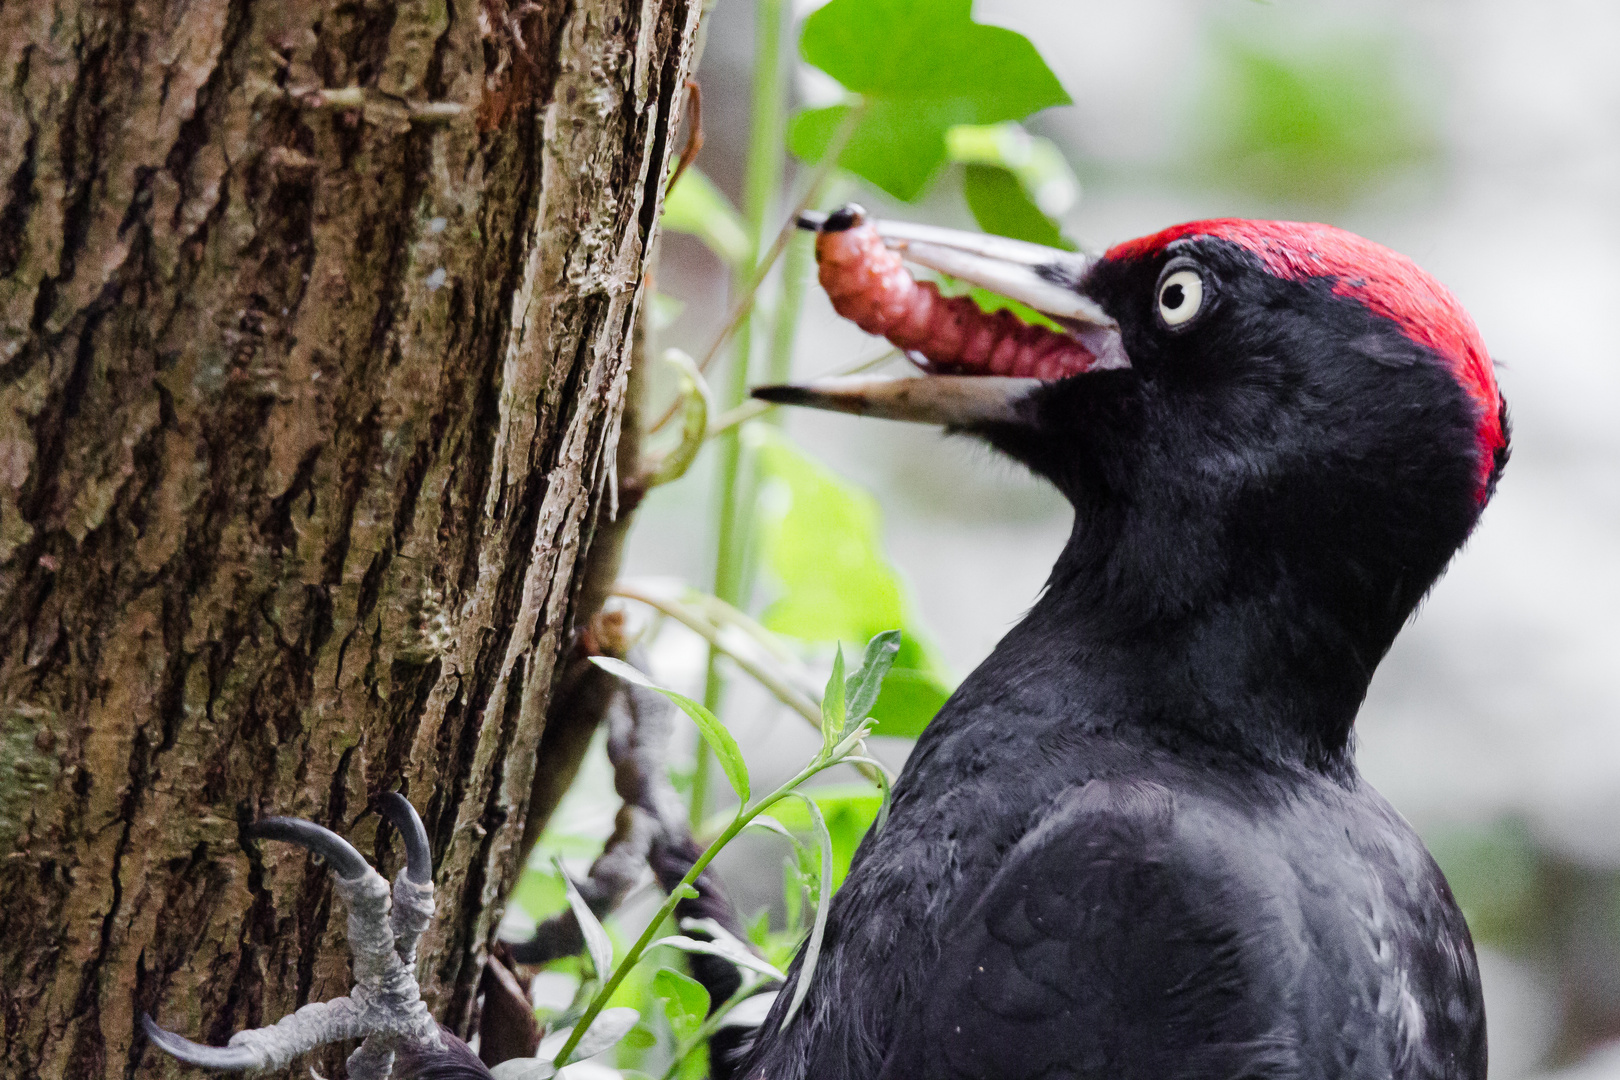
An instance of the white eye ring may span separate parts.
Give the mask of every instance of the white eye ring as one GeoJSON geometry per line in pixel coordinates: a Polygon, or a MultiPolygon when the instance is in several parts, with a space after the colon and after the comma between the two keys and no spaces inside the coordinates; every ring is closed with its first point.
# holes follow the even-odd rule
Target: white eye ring
{"type": "Polygon", "coordinates": [[[1170,327],[1181,326],[1195,317],[1202,308],[1204,297],[1204,285],[1202,277],[1195,270],[1183,269],[1170,274],[1160,283],[1158,293],[1158,313],[1163,322],[1170,327]]]}

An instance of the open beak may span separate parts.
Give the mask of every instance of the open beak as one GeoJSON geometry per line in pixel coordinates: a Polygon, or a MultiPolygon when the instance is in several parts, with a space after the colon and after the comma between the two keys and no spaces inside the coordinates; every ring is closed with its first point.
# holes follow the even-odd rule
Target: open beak
{"type": "Polygon", "coordinates": [[[757,399],[890,419],[965,427],[1020,422],[1023,402],[1046,382],[1094,370],[1129,367],[1115,321],[1079,288],[1094,260],[1084,255],[1002,237],[900,222],[867,220],[859,207],[846,207],[830,215],[802,214],[799,227],[816,231],[821,280],[837,310],[869,331],[886,336],[925,371],[914,377],[836,377],[799,385],[761,386],[752,391],[757,399]],[[931,284],[918,284],[902,266],[902,260],[1018,301],[1050,318],[1061,330],[1022,324],[1009,312],[983,313],[967,297],[941,299],[931,284]]]}

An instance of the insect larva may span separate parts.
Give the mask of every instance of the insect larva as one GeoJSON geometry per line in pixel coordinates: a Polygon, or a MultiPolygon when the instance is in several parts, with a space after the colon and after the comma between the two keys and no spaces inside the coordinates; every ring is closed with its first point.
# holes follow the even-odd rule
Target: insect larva
{"type": "Polygon", "coordinates": [[[949,374],[990,374],[1055,380],[1087,370],[1096,365],[1096,357],[1079,341],[1043,326],[1023,323],[1007,309],[986,313],[969,296],[942,297],[933,282],[918,282],[904,266],[900,251],[892,250],[857,208],[847,207],[831,214],[818,230],[816,249],[820,281],[837,312],[869,333],[881,336],[916,359],[920,356],[929,370],[949,374]]]}

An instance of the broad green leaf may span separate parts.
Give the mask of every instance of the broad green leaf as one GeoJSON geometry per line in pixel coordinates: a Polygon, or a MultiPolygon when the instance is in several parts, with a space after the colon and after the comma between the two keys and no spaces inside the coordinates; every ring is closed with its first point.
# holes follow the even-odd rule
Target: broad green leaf
{"type": "MultiPolygon", "coordinates": [[[[549,917],[567,903],[567,893],[560,876],[549,867],[543,869],[531,866],[523,871],[508,903],[516,903],[526,914],[537,920],[549,917]]],[[[597,848],[598,854],[601,846],[599,842],[597,848]]]]}
{"type": "Polygon", "coordinates": [[[750,425],[749,433],[764,480],[775,490],[760,503],[767,508],[761,526],[765,564],[784,589],[762,615],[764,624],[773,631],[808,642],[866,641],[872,634],[904,624],[904,608],[898,576],[880,553],[881,527],[876,500],[806,456],[782,436],[759,425],[750,425]]]}
{"type": "Polygon", "coordinates": [[[900,648],[902,637],[900,630],[888,630],[872,637],[868,643],[859,669],[850,676],[843,689],[847,713],[846,724],[860,722],[868,717],[878,698],[883,681],[891,668],[900,648]]]}
{"type": "Polygon", "coordinates": [[[964,196],[978,224],[987,232],[1057,248],[1073,250],[1076,246],[1063,236],[1056,223],[1038,208],[1015,176],[1003,168],[987,165],[967,165],[964,177],[964,196]]]}
{"type": "Polygon", "coordinates": [[[842,649],[841,645],[836,648],[832,671],[823,693],[821,705],[822,715],[822,731],[825,751],[831,750],[843,736],[846,720],[845,677],[842,649]]]}
{"type": "MultiPolygon", "coordinates": [[[[594,1019],[572,1054],[572,1059],[577,1062],[601,1053],[616,1044],[635,1026],[639,1019],[637,1010],[625,1007],[603,1009],[594,1019]]],[[[518,1059],[526,1061],[552,1062],[572,1033],[572,1026],[547,1034],[540,1044],[535,1059],[518,1059]]]]}
{"type": "MultiPolygon", "coordinates": [[[[972,22],[970,0],[834,0],[807,17],[800,41],[801,56],[862,98],[864,111],[838,162],[902,200],[914,200],[946,158],[946,134],[955,125],[1019,120],[1041,109],[1071,101],[1033,45],[1014,31],[972,22]]],[[[841,105],[799,113],[790,130],[790,146],[805,161],[820,161],[852,105],[841,105]]]]}
{"type": "Polygon", "coordinates": [[[559,861],[556,865],[566,890],[569,904],[581,929],[598,980],[606,980],[613,968],[613,946],[607,932],[590,908],[559,861]]]}
{"type": "Polygon", "coordinates": [[[647,676],[629,664],[611,657],[596,656],[591,658],[592,662],[611,674],[630,682],[658,692],[673,702],[695,722],[701,735],[715,753],[733,789],[745,804],[750,797],[750,782],[747,767],[736,741],[720,720],[701,704],[683,695],[653,683],[647,676]]]}
{"type": "Polygon", "coordinates": [[[1063,154],[1051,140],[1031,135],[1019,123],[1008,122],[994,125],[960,125],[947,132],[947,153],[950,160],[966,165],[994,166],[1014,176],[1033,210],[1046,217],[1059,217],[1071,209],[1079,197],[1079,183],[1063,154]]]}
{"type": "Polygon", "coordinates": [[[707,990],[693,978],[669,968],[663,968],[654,976],[653,991],[662,1003],[672,1031],[678,1040],[684,1041],[693,1037],[701,1026],[710,1009],[710,996],[707,990]]]}
{"type": "Polygon", "coordinates": [[[677,1080],[706,1080],[711,1074],[708,1042],[704,1041],[696,1045],[680,1064],[677,1080]]]}
{"type": "Polygon", "coordinates": [[[833,856],[832,841],[824,818],[816,802],[803,792],[795,791],[793,795],[798,796],[808,811],[820,846],[820,874],[816,916],[804,949],[803,958],[796,976],[793,995],[780,1026],[780,1031],[787,1028],[805,999],[817,968],[833,893],[832,872],[833,856]]]}
{"type": "Polygon", "coordinates": [[[666,195],[662,222],[665,229],[696,235],[719,257],[729,265],[739,265],[750,259],[751,247],[743,221],[724,194],[698,169],[689,167],[666,195]]]}
{"type": "Polygon", "coordinates": [[[737,965],[754,971],[771,979],[783,979],[783,973],[768,962],[754,955],[735,941],[709,941],[682,935],[673,935],[655,939],[650,946],[667,946],[684,952],[711,955],[725,959],[737,965]]]}
{"type": "Polygon", "coordinates": [[[808,457],[783,436],[762,424],[746,429],[763,482],[769,486],[759,533],[764,564],[781,590],[762,616],[767,628],[808,643],[863,642],[899,626],[903,631],[894,666],[870,711],[879,735],[914,735],[926,725],[950,692],[945,666],[912,616],[897,573],[881,552],[881,519],[875,499],[808,457]]]}

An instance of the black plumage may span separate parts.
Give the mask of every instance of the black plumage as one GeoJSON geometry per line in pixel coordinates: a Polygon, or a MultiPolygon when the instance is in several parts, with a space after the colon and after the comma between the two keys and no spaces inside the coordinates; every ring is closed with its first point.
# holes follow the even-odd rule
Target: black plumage
{"type": "Polygon", "coordinates": [[[1471,937],[1442,875],[1411,828],[1355,771],[1350,728],[1379,659],[1475,523],[1506,458],[1505,417],[1479,403],[1496,392],[1444,344],[1478,335],[1442,289],[1405,260],[1336,230],[1226,221],[1121,246],[1070,283],[1115,319],[1130,368],[1093,371],[1021,393],[1007,415],[963,426],[1052,481],[1076,507],[1075,529],[1035,607],[963,684],[919,741],[900,779],[888,825],[866,839],[832,908],[822,958],[800,1015],[779,1031],[784,993],[739,1073],[763,1080],[863,1078],[1484,1078],[1485,1022],[1471,937]],[[1201,274],[1204,306],[1188,324],[1171,326],[1155,303],[1176,266],[1201,274]],[[1354,278],[1310,266],[1334,242],[1371,262],[1354,278]]]}

